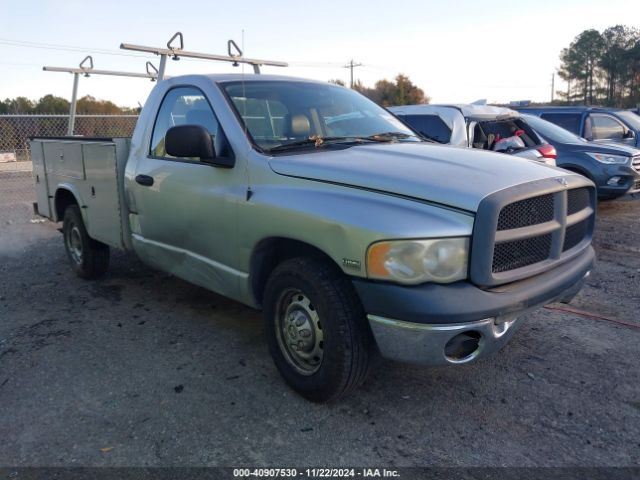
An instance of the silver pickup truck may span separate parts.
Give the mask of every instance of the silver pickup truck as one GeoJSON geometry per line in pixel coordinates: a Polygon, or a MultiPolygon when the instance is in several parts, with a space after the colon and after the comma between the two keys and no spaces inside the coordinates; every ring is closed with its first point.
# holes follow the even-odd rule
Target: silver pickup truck
{"type": "Polygon", "coordinates": [[[190,75],[159,82],[150,95],[131,139],[87,138],[33,138],[31,144],[39,214],[63,224],[64,244],[73,269],[83,278],[96,278],[107,272],[110,247],[134,251],[145,263],[265,312],[266,337],[277,368],[290,386],[312,401],[329,401],[354,389],[365,379],[372,357],[377,351],[389,359],[426,365],[466,364],[496,351],[508,341],[527,312],[551,302],[571,300],[595,263],[591,244],[595,211],[595,187],[586,177],[524,159],[505,162],[501,154],[439,145],[424,141],[391,114],[352,90],[319,82],[268,75],[190,75]]]}

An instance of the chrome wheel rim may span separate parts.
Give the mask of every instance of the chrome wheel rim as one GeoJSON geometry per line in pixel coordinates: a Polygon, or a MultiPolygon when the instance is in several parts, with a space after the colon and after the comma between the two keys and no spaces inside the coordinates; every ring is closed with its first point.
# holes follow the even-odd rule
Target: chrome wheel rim
{"type": "Polygon", "coordinates": [[[308,297],[298,289],[288,289],[279,297],[275,327],[278,344],[286,360],[295,370],[304,375],[311,375],[318,371],[322,363],[324,342],[322,327],[319,315],[308,297]]]}
{"type": "Polygon", "coordinates": [[[67,248],[72,259],[76,264],[81,264],[82,262],[83,251],[82,246],[82,239],[80,231],[78,226],[74,224],[71,227],[67,235],[67,248]]]}

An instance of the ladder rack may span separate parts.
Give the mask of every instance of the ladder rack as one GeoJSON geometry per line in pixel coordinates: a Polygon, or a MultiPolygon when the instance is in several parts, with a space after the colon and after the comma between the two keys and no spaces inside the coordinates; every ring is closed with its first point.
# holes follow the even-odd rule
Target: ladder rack
{"type": "Polygon", "coordinates": [[[72,68],[44,66],[43,71],[69,73],[73,74],[73,85],[69,116],[69,121],[67,131],[67,135],[71,136],[74,134],[77,103],[77,96],[79,79],[80,75],[87,77],[91,75],[103,75],[142,78],[147,78],[154,82],[158,77],[158,70],[149,62],[146,63],[146,73],[127,72],[107,70],[94,69],[93,59],[92,56],[87,56],[82,61],[78,67],[72,68]]]}
{"type": "Polygon", "coordinates": [[[229,62],[236,66],[242,63],[252,65],[255,74],[260,74],[260,66],[269,65],[267,66],[288,67],[287,62],[248,58],[244,57],[243,52],[232,39],[227,42],[228,56],[195,52],[184,50],[184,38],[182,32],[176,32],[167,43],[166,47],[158,48],[124,43],[120,44],[121,49],[155,54],[160,56],[160,64],[158,69],[150,62],[146,62],[146,73],[126,72],[94,69],[93,58],[89,56],[85,57],[78,67],[71,68],[44,66],[43,71],[71,73],[74,77],[67,134],[71,137],[74,133],[77,102],[78,83],[80,75],[87,77],[91,75],[107,75],[151,79],[151,81],[159,81],[168,78],[165,74],[167,57],[178,60],[182,57],[206,60],[229,62]]]}
{"type": "Polygon", "coordinates": [[[155,54],[160,56],[160,64],[158,74],[158,80],[165,79],[166,61],[168,57],[178,61],[180,57],[218,61],[229,62],[236,66],[241,63],[253,65],[254,73],[259,74],[261,66],[268,65],[268,66],[287,67],[288,63],[280,61],[248,58],[244,57],[242,52],[236,43],[232,40],[228,41],[228,56],[188,51],[184,50],[184,40],[182,32],[176,32],[167,43],[167,46],[161,48],[123,43],[120,46],[121,49],[155,54]],[[174,43],[179,41],[179,46],[174,43]]]}

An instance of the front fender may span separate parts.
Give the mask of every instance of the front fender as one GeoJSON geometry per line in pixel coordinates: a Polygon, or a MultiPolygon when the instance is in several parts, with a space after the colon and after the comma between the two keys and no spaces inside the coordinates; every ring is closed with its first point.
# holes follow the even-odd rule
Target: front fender
{"type": "Polygon", "coordinates": [[[283,237],[307,243],[319,249],[331,258],[349,275],[366,277],[366,252],[369,245],[374,242],[387,239],[470,236],[473,228],[473,215],[456,210],[440,207],[387,194],[308,180],[288,178],[286,184],[255,185],[252,189],[251,200],[239,208],[239,237],[241,241],[240,270],[249,271],[251,254],[262,240],[272,237],[283,237]]]}

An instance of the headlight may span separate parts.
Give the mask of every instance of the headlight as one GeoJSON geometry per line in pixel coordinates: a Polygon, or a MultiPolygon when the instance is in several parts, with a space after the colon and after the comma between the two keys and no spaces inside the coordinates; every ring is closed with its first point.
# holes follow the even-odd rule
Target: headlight
{"type": "Polygon", "coordinates": [[[605,154],[594,153],[584,152],[589,156],[599,162],[607,164],[625,164],[629,161],[630,157],[621,155],[605,154]]]}
{"type": "Polygon", "coordinates": [[[393,281],[406,284],[417,284],[426,282],[449,283],[466,278],[467,274],[469,243],[469,238],[453,238],[422,240],[404,240],[379,242],[370,246],[367,253],[367,270],[369,278],[393,281]]]}

